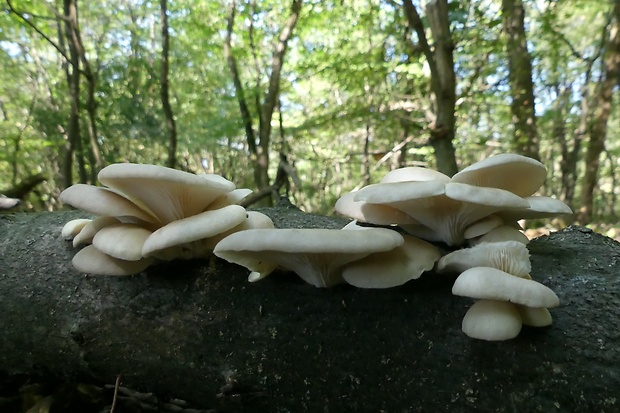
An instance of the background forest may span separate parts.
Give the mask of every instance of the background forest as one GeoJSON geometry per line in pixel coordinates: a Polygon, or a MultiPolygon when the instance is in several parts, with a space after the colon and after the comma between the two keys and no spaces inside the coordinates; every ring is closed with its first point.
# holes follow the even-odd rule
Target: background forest
{"type": "Polygon", "coordinates": [[[620,118],[616,103],[620,73],[620,2],[584,0],[435,0],[217,0],[105,0],[94,2],[71,0],[4,0],[0,21],[0,193],[25,199],[22,209],[51,210],[59,208],[58,193],[76,182],[95,183],[97,171],[107,164],[124,161],[161,164],[193,172],[216,172],[242,186],[256,190],[256,200],[266,205],[285,193],[305,211],[329,214],[340,195],[377,180],[392,168],[415,165],[429,166],[450,175],[472,163],[493,154],[512,151],[542,160],[550,173],[543,194],[560,198],[576,210],[579,223],[614,224],[620,211],[616,201],[620,187],[620,118]]]}

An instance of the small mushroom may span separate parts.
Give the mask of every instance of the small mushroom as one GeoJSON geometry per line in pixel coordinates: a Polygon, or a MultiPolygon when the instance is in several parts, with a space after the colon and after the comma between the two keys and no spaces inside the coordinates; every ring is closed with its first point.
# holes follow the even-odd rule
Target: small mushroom
{"type": "Polygon", "coordinates": [[[99,251],[112,257],[128,261],[137,261],[143,259],[142,248],[144,243],[153,232],[136,224],[122,223],[116,224],[107,226],[98,231],[94,236],[92,242],[93,246],[99,251]]]}
{"type": "Polygon", "coordinates": [[[411,236],[403,235],[404,243],[388,251],[372,253],[364,258],[357,260],[345,265],[342,274],[343,279],[348,283],[359,288],[389,288],[401,285],[411,280],[419,278],[423,272],[431,270],[441,255],[438,248],[427,242],[411,236]]]}
{"type": "Polygon", "coordinates": [[[503,271],[489,267],[475,267],[467,270],[460,274],[453,285],[452,292],[454,295],[465,296],[478,299],[491,300],[507,301],[531,307],[542,307],[551,308],[559,305],[559,299],[555,293],[549,288],[538,282],[514,276],[503,271]]]}
{"type": "Polygon", "coordinates": [[[553,320],[551,315],[548,309],[543,307],[529,307],[517,304],[515,306],[521,316],[522,322],[525,325],[535,327],[543,327],[551,325],[553,320]]]}
{"type": "Polygon", "coordinates": [[[151,264],[153,260],[149,258],[145,258],[135,261],[128,261],[112,257],[100,251],[92,245],[90,245],[80,250],[73,258],[72,261],[74,268],[81,272],[93,274],[118,276],[131,275],[136,274],[144,270],[151,264]]]}
{"type": "Polygon", "coordinates": [[[230,262],[244,266],[252,272],[249,277],[250,282],[263,278],[279,266],[297,273],[304,281],[317,287],[330,287],[344,282],[341,272],[345,264],[362,258],[372,253],[391,250],[404,242],[403,237],[395,231],[387,229],[374,228],[362,231],[347,231],[331,229],[256,229],[233,233],[218,243],[214,250],[214,254],[230,262]]]}
{"type": "Polygon", "coordinates": [[[436,269],[440,273],[452,272],[461,273],[471,268],[478,267],[490,267],[498,269],[512,275],[523,278],[528,278],[531,271],[531,263],[529,257],[529,252],[524,244],[516,241],[506,241],[502,242],[486,243],[479,244],[473,247],[454,251],[442,257],[437,263],[436,269]]]}
{"type": "Polygon", "coordinates": [[[522,322],[521,317],[514,304],[505,301],[485,300],[480,300],[475,303],[469,308],[462,321],[462,330],[467,336],[478,339],[490,341],[500,341],[515,338],[519,333],[522,327],[522,322]]]}
{"type": "Polygon", "coordinates": [[[69,241],[74,239],[83,229],[86,225],[92,221],[91,219],[75,219],[66,223],[63,227],[61,231],[61,235],[65,240],[69,241]]]}
{"type": "Polygon", "coordinates": [[[117,218],[108,216],[99,216],[94,219],[89,223],[74,237],[73,242],[73,247],[76,247],[82,244],[90,244],[98,231],[105,227],[116,224],[121,223],[117,218]]]}

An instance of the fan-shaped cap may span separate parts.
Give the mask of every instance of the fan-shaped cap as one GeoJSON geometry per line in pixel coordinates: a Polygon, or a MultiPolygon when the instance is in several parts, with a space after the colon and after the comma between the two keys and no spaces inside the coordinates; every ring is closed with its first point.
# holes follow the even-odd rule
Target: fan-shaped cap
{"type": "Polygon", "coordinates": [[[207,239],[230,229],[242,223],[246,218],[246,212],[243,207],[236,205],[230,205],[219,209],[207,211],[182,219],[174,221],[160,228],[148,237],[142,248],[142,255],[146,257],[153,256],[161,259],[170,260],[176,258],[192,258],[205,256],[210,252],[202,245],[190,246],[194,242],[207,239]]]}
{"type": "Polygon", "coordinates": [[[479,299],[509,301],[531,307],[544,307],[551,308],[559,305],[559,299],[553,291],[544,285],[535,281],[514,276],[498,269],[487,267],[474,267],[463,272],[456,280],[451,291],[454,295],[465,296],[479,299]]]}
{"type": "Polygon", "coordinates": [[[522,323],[520,315],[515,306],[511,303],[503,301],[487,300],[480,300],[473,304],[467,312],[462,321],[462,329],[465,334],[473,338],[490,341],[501,341],[515,338],[519,333],[522,327],[522,323]]]}
{"type": "Polygon", "coordinates": [[[102,169],[98,176],[100,182],[118,192],[158,219],[161,224],[165,224],[203,212],[216,198],[235,189],[235,185],[222,177],[215,175],[195,175],[161,166],[124,163],[126,164],[112,164],[102,169]]]}
{"type": "Polygon", "coordinates": [[[475,267],[492,267],[518,277],[527,277],[531,271],[531,263],[529,257],[529,252],[523,243],[515,241],[503,241],[505,242],[482,243],[473,247],[454,251],[442,257],[437,263],[437,271],[441,273],[448,272],[452,272],[461,273],[468,269],[475,267]]]}
{"type": "Polygon", "coordinates": [[[546,169],[543,164],[534,159],[520,155],[514,154],[500,154],[485,159],[469,166],[456,174],[451,178],[451,182],[460,183],[464,183],[476,186],[502,189],[513,193],[519,196],[524,197],[530,196],[540,188],[546,179],[546,169]]]}
{"type": "Polygon", "coordinates": [[[411,236],[403,235],[404,243],[388,251],[374,253],[345,265],[342,275],[347,283],[360,288],[389,288],[401,285],[411,280],[419,278],[423,272],[431,270],[441,255],[438,248],[427,242],[411,236]]]}
{"type": "Polygon", "coordinates": [[[344,282],[340,271],[346,263],[362,258],[372,253],[390,250],[404,243],[403,237],[395,231],[387,229],[374,228],[362,231],[350,231],[331,229],[256,229],[233,233],[218,243],[214,250],[215,255],[228,261],[244,266],[253,272],[250,276],[250,280],[259,280],[279,266],[297,273],[305,281],[317,287],[329,287],[344,282]]]}
{"type": "Polygon", "coordinates": [[[105,216],[122,217],[133,217],[148,222],[155,222],[156,218],[144,210],[128,199],[109,189],[85,184],[76,184],[64,190],[60,196],[60,200],[64,203],[93,214],[105,216]]]}
{"type": "Polygon", "coordinates": [[[142,247],[146,240],[153,232],[136,224],[122,223],[117,223],[100,229],[94,236],[92,241],[93,245],[100,251],[112,257],[128,261],[137,261],[143,258],[142,251],[142,247]]]}
{"type": "Polygon", "coordinates": [[[429,168],[417,167],[408,167],[400,168],[390,171],[379,182],[384,183],[414,181],[418,182],[425,181],[438,181],[446,183],[450,181],[450,177],[442,173],[429,168]]]}
{"type": "Polygon", "coordinates": [[[89,223],[74,237],[73,242],[73,246],[76,247],[81,244],[87,244],[92,243],[92,241],[97,232],[103,228],[112,225],[120,223],[120,222],[117,218],[109,216],[99,216],[94,219],[89,223]]]}
{"type": "Polygon", "coordinates": [[[61,231],[61,235],[64,239],[68,241],[74,239],[74,237],[78,235],[86,225],[92,221],[91,219],[73,219],[75,220],[68,221],[63,227],[61,231]]]}
{"type": "Polygon", "coordinates": [[[552,217],[562,215],[569,215],[574,213],[564,202],[554,198],[543,196],[531,196],[524,198],[529,204],[528,208],[516,210],[508,210],[499,212],[498,215],[506,222],[513,222],[522,219],[536,219],[552,217]]]}
{"type": "Polygon", "coordinates": [[[358,221],[370,223],[378,225],[407,224],[414,224],[418,222],[404,212],[386,205],[374,204],[370,204],[363,201],[355,201],[356,192],[352,192],[344,195],[338,199],[335,205],[335,210],[340,214],[354,219],[358,221]]]}
{"type": "Polygon", "coordinates": [[[152,259],[143,259],[136,261],[128,261],[114,258],[96,249],[93,245],[89,245],[81,250],[73,257],[72,262],[74,268],[81,272],[93,274],[119,276],[136,274],[146,269],[152,263],[152,259]]]}

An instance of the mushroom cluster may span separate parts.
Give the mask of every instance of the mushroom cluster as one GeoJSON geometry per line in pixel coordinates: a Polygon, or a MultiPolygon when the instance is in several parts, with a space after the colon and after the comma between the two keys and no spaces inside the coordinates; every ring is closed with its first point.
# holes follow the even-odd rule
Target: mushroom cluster
{"type": "Polygon", "coordinates": [[[408,280],[418,278],[425,271],[432,269],[440,254],[436,247],[424,241],[404,236],[393,230],[382,228],[363,228],[350,225],[342,229],[256,229],[233,234],[223,239],[214,249],[214,254],[230,262],[244,266],[250,270],[249,281],[253,282],[263,279],[277,268],[281,268],[295,272],[306,282],[317,287],[329,287],[339,284],[346,283],[362,288],[387,288],[402,284],[408,280]],[[360,232],[349,229],[364,229],[360,232]]]}
{"type": "Polygon", "coordinates": [[[461,273],[454,284],[453,293],[479,299],[468,311],[463,321],[462,330],[471,337],[489,340],[503,340],[515,337],[523,325],[544,326],[551,324],[551,315],[547,309],[559,305],[559,299],[548,287],[530,279],[531,265],[526,245],[529,241],[522,231],[518,221],[522,219],[542,218],[572,213],[571,209],[562,202],[553,198],[533,195],[545,181],[546,167],[536,160],[516,154],[502,154],[485,159],[462,170],[451,178],[439,172],[419,167],[410,167],[393,170],[384,176],[380,183],[367,186],[358,191],[344,195],[336,202],[336,212],[369,224],[397,226],[409,234],[431,242],[439,242],[450,248],[470,247],[451,252],[437,261],[436,271],[461,273]]]}
{"type": "Polygon", "coordinates": [[[273,223],[268,217],[257,212],[248,212],[237,203],[252,192],[248,189],[236,189],[233,183],[218,175],[210,174],[196,175],[160,166],[125,163],[110,165],[101,170],[97,178],[105,187],[80,184],[74,185],[61,192],[61,202],[98,216],[92,220],[80,219],[68,222],[62,229],[64,239],[72,240],[74,246],[89,244],[75,255],[72,262],[75,268],[83,272],[106,275],[129,275],[138,273],[157,261],[164,260],[200,258],[209,256],[217,243],[231,233],[253,228],[273,228],[273,223]]]}
{"type": "Polygon", "coordinates": [[[517,336],[523,325],[546,326],[553,322],[548,309],[559,305],[559,299],[548,287],[530,278],[531,265],[526,245],[528,241],[517,221],[573,213],[565,204],[553,198],[533,195],[545,181],[546,169],[540,162],[520,155],[504,154],[489,158],[465,168],[451,178],[439,172],[419,167],[408,167],[391,171],[379,182],[343,196],[336,202],[336,211],[354,220],[342,229],[276,229],[268,216],[247,210],[236,204],[252,191],[236,188],[232,182],[213,174],[195,175],[155,165],[115,164],[100,170],[99,179],[105,187],[77,184],[60,194],[63,202],[98,216],[92,220],[73,220],[64,226],[62,235],[75,245],[90,244],[74,255],[73,265],[82,272],[112,275],[136,274],[159,260],[201,258],[211,254],[248,268],[250,282],[261,280],[280,267],[292,271],[317,288],[346,283],[362,288],[387,288],[401,285],[434,268],[439,273],[460,273],[453,286],[453,294],[478,299],[466,313],[461,327],[468,336],[488,340],[505,340],[517,336]],[[443,256],[434,242],[452,251],[443,256]]]}

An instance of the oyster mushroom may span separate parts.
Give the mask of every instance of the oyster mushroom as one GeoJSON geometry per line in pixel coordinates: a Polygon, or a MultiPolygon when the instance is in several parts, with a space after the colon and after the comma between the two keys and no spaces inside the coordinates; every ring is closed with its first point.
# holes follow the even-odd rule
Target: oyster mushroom
{"type": "MultiPolygon", "coordinates": [[[[102,169],[98,174],[99,181],[125,197],[164,225],[173,221],[195,215],[205,210],[217,198],[235,189],[235,185],[222,177],[215,175],[196,175],[160,166],[125,163],[123,164],[112,164],[102,169]]],[[[116,216],[118,214],[105,214],[116,216]]]]}
{"type": "Polygon", "coordinates": [[[422,182],[399,182],[383,184],[370,185],[358,191],[355,200],[373,204],[386,205],[404,212],[420,224],[408,225],[401,225],[406,231],[412,235],[432,241],[442,241],[449,245],[461,245],[465,242],[464,232],[467,227],[480,220],[501,210],[519,208],[526,208],[529,204],[520,197],[508,191],[500,189],[479,187],[462,183],[446,183],[439,181],[426,181],[422,182]]]}
{"type": "Polygon", "coordinates": [[[265,277],[278,266],[295,272],[306,282],[317,287],[330,287],[344,282],[342,275],[342,268],[345,264],[362,258],[372,253],[391,250],[404,242],[403,237],[395,231],[387,229],[374,228],[362,231],[347,231],[332,229],[256,229],[239,232],[230,235],[218,243],[214,250],[215,255],[228,261],[244,266],[251,271],[249,281],[256,281],[265,277]]]}
{"type": "Polygon", "coordinates": [[[436,266],[437,272],[441,273],[452,272],[461,273],[473,267],[491,267],[521,278],[530,278],[531,264],[529,257],[529,252],[523,243],[515,241],[505,241],[503,242],[483,243],[470,248],[467,248],[454,251],[444,256],[438,261],[436,266]]]}
{"type": "Polygon", "coordinates": [[[509,191],[521,197],[528,197],[535,193],[542,185],[546,178],[546,169],[543,164],[536,160],[522,155],[508,153],[504,154],[495,155],[473,164],[459,172],[452,177],[450,182],[463,183],[481,187],[496,188],[509,191]]]}
{"type": "MultiPolygon", "coordinates": [[[[345,281],[350,284],[359,288],[389,288],[401,285],[411,280],[419,278],[423,272],[431,270],[441,255],[437,247],[427,242],[409,235],[403,235],[404,243],[388,251],[374,253],[345,265],[342,274],[345,281]]],[[[354,221],[345,226],[342,230],[367,230],[373,228],[360,226],[354,221]]]]}
{"type": "Polygon", "coordinates": [[[559,305],[559,299],[555,293],[549,288],[539,282],[514,276],[503,271],[489,267],[475,267],[467,270],[460,274],[453,285],[452,292],[454,295],[465,296],[472,298],[490,300],[507,301],[531,307],[542,307],[551,308],[559,305]]]}
{"type": "Polygon", "coordinates": [[[462,321],[462,330],[467,336],[478,339],[490,341],[501,341],[515,338],[521,330],[523,324],[520,314],[515,305],[509,302],[490,300],[480,300],[473,304],[466,313],[462,321]]]}

